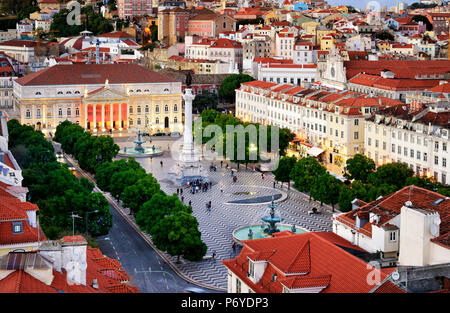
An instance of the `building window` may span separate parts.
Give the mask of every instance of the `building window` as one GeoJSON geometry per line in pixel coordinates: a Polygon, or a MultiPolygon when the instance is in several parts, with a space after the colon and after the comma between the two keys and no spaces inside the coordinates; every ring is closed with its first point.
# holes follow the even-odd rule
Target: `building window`
{"type": "Polygon", "coordinates": [[[354,132],[354,138],[355,140],[359,139],[359,133],[358,132],[354,132]]]}
{"type": "Polygon", "coordinates": [[[389,234],[389,240],[392,241],[396,241],[396,233],[395,231],[391,231],[389,234]]]}
{"type": "Polygon", "coordinates": [[[155,110],[156,113],[159,113],[159,105],[156,105],[155,110]]]}
{"type": "Polygon", "coordinates": [[[249,261],[249,275],[252,277],[254,277],[254,263],[251,261],[249,261]]]}
{"type": "Polygon", "coordinates": [[[23,233],[23,226],[22,222],[13,222],[12,224],[12,228],[13,234],[23,233]]]}
{"type": "Polygon", "coordinates": [[[427,161],[427,153],[424,153],[423,158],[424,161],[427,161]]]}
{"type": "Polygon", "coordinates": [[[37,119],[38,118],[42,117],[41,116],[41,110],[38,108],[36,112],[37,119]]]}
{"type": "Polygon", "coordinates": [[[354,121],[354,125],[357,126],[359,125],[359,119],[355,119],[354,121]]]}
{"type": "Polygon", "coordinates": [[[58,110],[58,116],[61,117],[62,117],[63,113],[62,114],[62,110],[60,107],[58,110]]]}
{"type": "Polygon", "coordinates": [[[67,108],[67,116],[69,116],[70,118],[71,114],[71,108],[67,108]]]}
{"type": "Polygon", "coordinates": [[[241,293],[241,282],[239,278],[236,278],[236,293],[241,293]]]}
{"type": "Polygon", "coordinates": [[[25,117],[29,119],[30,117],[31,119],[31,112],[28,108],[26,111],[25,117]]]}
{"type": "Polygon", "coordinates": [[[434,164],[437,165],[438,165],[438,156],[435,156],[434,160],[434,164]]]}
{"type": "Polygon", "coordinates": [[[165,105],[164,109],[166,113],[167,112],[170,111],[168,109],[168,105],[165,105]]]}
{"type": "Polygon", "coordinates": [[[80,113],[79,108],[76,108],[76,112],[75,113],[77,117],[78,117],[80,113]]]}
{"type": "Polygon", "coordinates": [[[177,117],[174,117],[174,123],[175,123],[179,122],[177,121],[177,117]]]}
{"type": "Polygon", "coordinates": [[[147,104],[145,108],[145,113],[149,113],[149,107],[147,104]]]}
{"type": "Polygon", "coordinates": [[[446,167],[446,158],[443,158],[442,161],[442,166],[445,167],[446,167]]]}
{"type": "Polygon", "coordinates": [[[177,104],[174,104],[174,112],[178,112],[178,109],[177,104]]]}

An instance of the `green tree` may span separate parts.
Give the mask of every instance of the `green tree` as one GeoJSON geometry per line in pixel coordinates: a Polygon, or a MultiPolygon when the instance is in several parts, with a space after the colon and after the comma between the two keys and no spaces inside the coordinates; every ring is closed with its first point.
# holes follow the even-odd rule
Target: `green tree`
{"type": "Polygon", "coordinates": [[[165,216],[173,214],[176,212],[181,211],[191,214],[192,212],[192,208],[183,204],[179,199],[177,195],[173,195],[169,196],[165,194],[161,190],[161,192],[155,194],[147,201],[142,205],[141,209],[137,212],[136,217],[136,223],[144,230],[148,233],[153,236],[157,230],[157,226],[165,216]]]}
{"type": "Polygon", "coordinates": [[[327,172],[319,176],[311,187],[310,193],[313,199],[321,202],[321,207],[323,203],[331,204],[333,213],[334,211],[334,205],[338,203],[340,189],[343,187],[343,183],[332,175],[327,172]]]}
{"type": "Polygon", "coordinates": [[[205,90],[203,92],[196,95],[193,101],[193,109],[197,111],[197,113],[201,113],[203,110],[212,109],[216,110],[218,103],[218,98],[216,93],[210,93],[209,91],[205,90]]]}
{"type": "Polygon", "coordinates": [[[290,176],[291,172],[295,165],[297,161],[298,160],[294,157],[283,157],[279,160],[278,167],[273,171],[274,177],[275,175],[275,180],[288,183],[288,188],[290,188],[290,180],[291,180],[290,176]]]}
{"type": "Polygon", "coordinates": [[[165,216],[160,222],[155,225],[155,230],[152,236],[152,240],[159,249],[165,251],[173,256],[177,256],[177,261],[178,263],[181,255],[186,259],[192,261],[198,261],[202,259],[206,252],[207,248],[201,239],[201,234],[198,230],[198,221],[190,214],[182,211],[178,211],[173,214],[165,216]]]}
{"type": "Polygon", "coordinates": [[[352,189],[345,185],[342,185],[339,192],[338,202],[339,210],[343,212],[347,212],[351,210],[352,206],[352,202],[355,198],[354,191],[353,193],[352,189]]]}
{"type": "Polygon", "coordinates": [[[132,214],[136,215],[136,214],[140,209],[143,204],[152,198],[152,196],[161,191],[160,186],[155,178],[151,174],[147,174],[147,175],[140,179],[132,185],[126,187],[123,191],[122,200],[124,206],[129,208],[132,214]]]}
{"type": "Polygon", "coordinates": [[[285,154],[286,156],[286,151],[289,146],[289,143],[293,140],[295,139],[296,135],[288,129],[286,128],[280,128],[279,131],[279,145],[280,155],[284,156],[285,154]]]}
{"type": "Polygon", "coordinates": [[[219,96],[224,99],[229,100],[227,101],[234,102],[235,100],[235,90],[239,88],[242,82],[247,82],[256,80],[252,77],[246,74],[234,74],[229,76],[222,82],[222,83],[219,89],[219,96]]]}
{"type": "Polygon", "coordinates": [[[433,26],[432,24],[426,16],[420,15],[415,15],[412,17],[412,21],[419,22],[424,22],[422,23],[426,24],[426,29],[427,31],[431,31],[433,30],[433,26]]]}
{"type": "Polygon", "coordinates": [[[379,186],[383,184],[396,186],[397,190],[405,186],[407,177],[413,177],[414,171],[410,168],[409,168],[408,164],[404,163],[393,162],[381,166],[377,168],[376,172],[369,174],[368,180],[372,185],[379,186]]]}
{"type": "Polygon", "coordinates": [[[301,159],[297,161],[292,170],[291,174],[291,178],[294,182],[294,187],[300,191],[309,192],[317,179],[326,172],[325,168],[313,157],[307,157],[301,159]]]}
{"type": "Polygon", "coordinates": [[[383,31],[379,31],[375,33],[375,38],[382,40],[385,40],[394,41],[395,39],[391,32],[384,30],[383,31]]]}
{"type": "Polygon", "coordinates": [[[111,178],[110,185],[109,189],[112,196],[116,198],[117,200],[121,200],[125,188],[132,185],[137,181],[145,176],[146,174],[144,169],[140,170],[129,170],[116,172],[111,178]]]}
{"type": "Polygon", "coordinates": [[[343,176],[351,180],[360,180],[365,183],[367,182],[369,174],[373,173],[376,167],[375,162],[367,157],[361,154],[356,154],[353,158],[349,158],[346,162],[346,171],[343,176]]]}

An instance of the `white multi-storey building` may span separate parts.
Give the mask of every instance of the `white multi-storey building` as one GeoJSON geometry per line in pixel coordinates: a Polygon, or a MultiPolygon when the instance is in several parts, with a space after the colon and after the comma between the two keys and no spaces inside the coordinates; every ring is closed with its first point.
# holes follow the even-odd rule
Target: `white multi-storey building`
{"type": "Polygon", "coordinates": [[[365,121],[365,154],[380,165],[395,161],[406,163],[413,169],[416,175],[433,177],[438,181],[445,184],[449,183],[448,176],[450,172],[450,144],[449,140],[450,130],[450,105],[447,101],[428,105],[428,107],[413,111],[406,105],[384,109],[378,112],[372,117],[365,121]]]}

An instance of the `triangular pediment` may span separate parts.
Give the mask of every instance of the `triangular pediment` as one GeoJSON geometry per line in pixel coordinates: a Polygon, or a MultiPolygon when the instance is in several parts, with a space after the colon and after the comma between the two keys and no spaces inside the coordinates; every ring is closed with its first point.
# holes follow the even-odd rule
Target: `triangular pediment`
{"type": "Polygon", "coordinates": [[[99,89],[85,95],[84,100],[90,100],[88,101],[98,100],[96,101],[104,100],[108,100],[125,99],[129,97],[125,94],[121,92],[111,88],[107,87],[103,87],[99,89]]]}

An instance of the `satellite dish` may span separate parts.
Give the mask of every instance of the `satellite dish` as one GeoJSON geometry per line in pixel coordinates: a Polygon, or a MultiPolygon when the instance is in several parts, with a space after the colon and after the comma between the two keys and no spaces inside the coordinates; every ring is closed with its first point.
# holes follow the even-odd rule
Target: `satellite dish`
{"type": "Polygon", "coordinates": [[[394,281],[395,280],[397,281],[400,277],[400,275],[398,271],[396,270],[392,273],[392,277],[394,281]]]}
{"type": "Polygon", "coordinates": [[[439,229],[437,225],[435,224],[431,224],[430,227],[430,233],[434,236],[438,236],[439,234],[439,229]]]}

